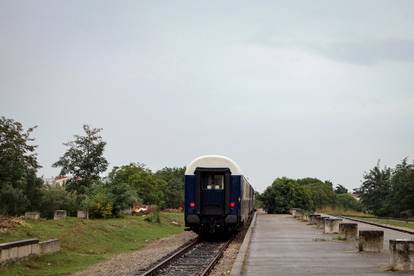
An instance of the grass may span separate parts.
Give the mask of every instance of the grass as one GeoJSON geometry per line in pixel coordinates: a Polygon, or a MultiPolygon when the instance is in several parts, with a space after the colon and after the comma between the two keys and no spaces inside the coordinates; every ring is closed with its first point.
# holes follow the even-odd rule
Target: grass
{"type": "Polygon", "coordinates": [[[143,217],[134,217],[130,216],[123,218],[110,219],[80,220],[76,218],[68,218],[56,221],[50,220],[27,221],[25,224],[16,226],[15,228],[5,233],[0,233],[0,243],[5,242],[31,238],[38,238],[42,240],[57,238],[61,240],[61,252],[54,254],[35,257],[0,268],[0,275],[65,275],[71,272],[80,271],[95,263],[105,260],[113,255],[118,253],[136,250],[141,248],[151,241],[170,235],[183,232],[183,217],[182,213],[161,213],[161,223],[153,223],[145,221],[143,217]],[[172,224],[173,221],[178,222],[179,226],[172,224]]]}
{"type": "Polygon", "coordinates": [[[402,227],[412,229],[414,230],[414,222],[409,221],[411,222],[406,221],[389,219],[373,218],[364,218],[364,220],[370,221],[376,223],[389,225],[398,227],[402,227]]]}
{"type": "Polygon", "coordinates": [[[352,210],[348,210],[340,208],[336,208],[334,209],[329,207],[325,207],[327,208],[324,208],[317,210],[318,212],[328,214],[340,216],[340,215],[345,216],[357,216],[372,217],[374,218],[375,216],[371,214],[366,213],[352,210]]]}
{"type": "Polygon", "coordinates": [[[414,222],[395,219],[388,219],[375,217],[374,215],[362,212],[359,212],[351,210],[335,209],[329,208],[325,208],[317,211],[319,212],[334,215],[339,215],[353,217],[353,216],[357,218],[360,217],[361,220],[365,220],[370,221],[376,223],[382,224],[399,227],[403,227],[411,229],[414,229],[414,222]]]}

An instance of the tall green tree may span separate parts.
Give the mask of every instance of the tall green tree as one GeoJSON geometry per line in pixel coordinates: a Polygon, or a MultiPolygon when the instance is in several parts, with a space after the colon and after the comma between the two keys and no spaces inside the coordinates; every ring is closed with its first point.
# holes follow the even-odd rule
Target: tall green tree
{"type": "Polygon", "coordinates": [[[184,199],[184,177],[185,167],[175,168],[171,168],[165,167],[155,173],[155,177],[164,181],[165,184],[163,189],[165,201],[165,208],[175,208],[182,207],[184,199]]]}
{"type": "Polygon", "coordinates": [[[38,164],[36,150],[37,146],[32,144],[34,140],[31,135],[35,127],[24,129],[21,123],[4,117],[0,117],[0,213],[7,214],[19,214],[23,212],[27,209],[33,210],[38,208],[41,192],[42,180],[35,175],[40,165],[38,164]]]}
{"type": "Polygon", "coordinates": [[[154,176],[154,174],[142,164],[138,163],[131,163],[131,164],[113,168],[109,175],[109,181],[114,185],[126,184],[130,187],[135,190],[137,197],[142,200],[142,203],[147,204],[154,204],[161,205],[163,208],[165,204],[165,198],[164,189],[166,184],[165,181],[154,176]]]}
{"type": "Polygon", "coordinates": [[[401,163],[396,165],[395,169],[393,171],[391,179],[391,193],[388,197],[390,201],[388,205],[393,210],[389,210],[389,215],[396,216],[414,216],[414,164],[409,164],[407,158],[404,158],[401,163]]]}
{"type": "Polygon", "coordinates": [[[360,195],[361,201],[367,211],[374,213],[376,215],[383,216],[389,214],[391,209],[389,198],[392,190],[391,187],[391,182],[392,170],[387,167],[380,169],[379,162],[376,166],[368,172],[364,174],[363,179],[364,179],[362,184],[358,191],[360,195]]]}
{"type": "Polygon", "coordinates": [[[75,135],[73,140],[63,144],[67,147],[67,149],[63,156],[55,163],[54,162],[53,167],[60,167],[61,169],[60,175],[69,175],[73,177],[66,183],[66,188],[70,191],[75,191],[81,195],[85,194],[88,188],[96,181],[100,179],[99,175],[106,170],[108,166],[108,162],[103,155],[106,143],[100,135],[101,128],[92,128],[87,125],[83,125],[84,135],[75,135]]]}
{"type": "Polygon", "coordinates": [[[310,194],[306,189],[295,180],[283,177],[284,178],[277,178],[263,193],[260,197],[264,209],[269,213],[287,213],[290,208],[300,208],[310,210],[313,206],[310,194]]]}

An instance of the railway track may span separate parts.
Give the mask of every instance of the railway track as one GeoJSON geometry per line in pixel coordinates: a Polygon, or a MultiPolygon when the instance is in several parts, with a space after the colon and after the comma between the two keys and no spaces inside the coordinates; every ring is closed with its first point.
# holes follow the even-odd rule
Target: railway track
{"type": "Polygon", "coordinates": [[[198,239],[194,240],[172,254],[164,258],[154,266],[138,275],[147,276],[153,275],[162,276],[191,276],[195,275],[200,276],[208,275],[212,269],[219,260],[225,250],[234,238],[231,238],[226,241],[206,241],[198,239]]]}

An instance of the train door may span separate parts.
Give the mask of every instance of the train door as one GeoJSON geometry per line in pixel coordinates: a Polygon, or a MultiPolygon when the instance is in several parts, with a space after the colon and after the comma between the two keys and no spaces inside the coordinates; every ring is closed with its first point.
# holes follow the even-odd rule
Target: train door
{"type": "Polygon", "coordinates": [[[199,178],[200,198],[200,215],[224,215],[226,212],[226,196],[229,184],[229,174],[228,170],[215,169],[211,170],[201,170],[195,173],[199,175],[198,180],[199,178]]]}

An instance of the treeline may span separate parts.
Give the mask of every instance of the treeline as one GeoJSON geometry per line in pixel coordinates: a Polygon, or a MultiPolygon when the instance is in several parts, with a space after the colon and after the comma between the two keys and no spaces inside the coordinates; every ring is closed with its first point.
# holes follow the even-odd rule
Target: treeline
{"type": "Polygon", "coordinates": [[[63,187],[46,185],[36,174],[40,166],[37,160],[36,146],[32,134],[35,128],[24,129],[20,122],[0,116],[0,214],[9,215],[19,215],[27,211],[40,211],[44,217],[52,217],[55,210],[64,209],[73,214],[80,209],[88,209],[91,217],[107,217],[120,216],[122,211],[137,203],[152,205],[157,205],[162,208],[179,208],[183,201],[183,178],[185,167],[167,168],[153,172],[140,163],[134,163],[118,167],[114,167],[106,177],[99,176],[107,170],[109,164],[103,155],[106,144],[100,135],[100,129],[83,126],[83,135],[75,135],[74,139],[64,144],[67,148],[65,152],[53,166],[61,169],[60,175],[70,177],[63,187]]]}
{"type": "Polygon", "coordinates": [[[414,216],[414,163],[409,163],[408,159],[406,158],[393,168],[388,167],[380,168],[379,161],[378,164],[363,176],[363,182],[360,188],[356,190],[366,211],[374,214],[378,216],[401,217],[410,217],[414,216]]]}
{"type": "Polygon", "coordinates": [[[338,185],[335,190],[333,187],[333,183],[329,181],[322,181],[316,178],[290,179],[291,178],[281,177],[283,178],[278,178],[261,194],[256,195],[257,200],[260,201],[261,206],[269,213],[287,213],[290,208],[301,208],[307,210],[314,210],[328,207],[357,210],[361,210],[361,206],[357,200],[349,193],[345,187],[338,185]]]}

